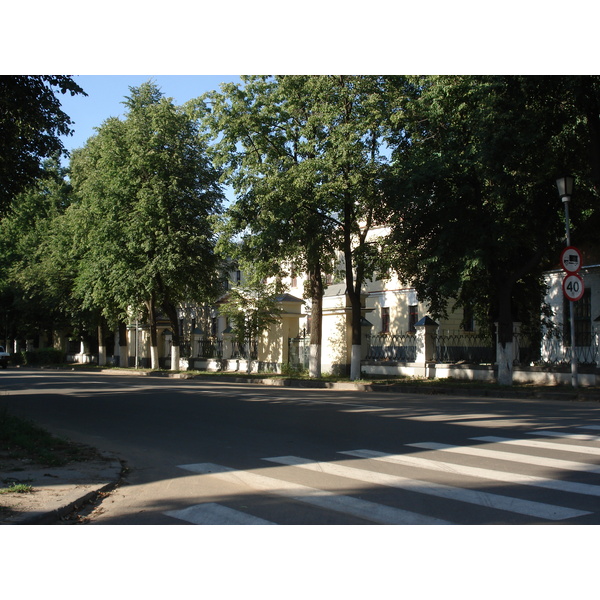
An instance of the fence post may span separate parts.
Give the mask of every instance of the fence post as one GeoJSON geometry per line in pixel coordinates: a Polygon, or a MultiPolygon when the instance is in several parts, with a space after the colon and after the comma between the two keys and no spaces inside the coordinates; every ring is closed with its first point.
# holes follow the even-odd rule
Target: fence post
{"type": "Polygon", "coordinates": [[[191,351],[190,349],[191,357],[189,358],[197,357],[201,357],[201,344],[203,340],[204,336],[203,332],[200,328],[196,327],[191,333],[191,351]]]}
{"type": "Polygon", "coordinates": [[[222,359],[225,360],[231,359],[233,354],[233,333],[225,331],[223,331],[222,336],[222,341],[223,345],[222,352],[222,359]]]}
{"type": "Polygon", "coordinates": [[[426,371],[427,363],[433,361],[435,350],[435,339],[434,335],[439,325],[428,316],[425,316],[415,324],[416,334],[416,360],[415,362],[423,366],[423,375],[426,375],[426,371]]]}
{"type": "Polygon", "coordinates": [[[514,364],[521,364],[520,348],[521,346],[521,322],[514,321],[513,324],[513,360],[514,364]]]}
{"type": "Polygon", "coordinates": [[[498,321],[494,323],[497,332],[496,345],[496,362],[498,369],[497,383],[501,385],[512,385],[513,381],[513,377],[514,365],[518,356],[519,351],[518,334],[520,323],[512,322],[512,334],[511,341],[507,342],[503,345],[500,341],[500,325],[498,321]]]}
{"type": "Polygon", "coordinates": [[[593,362],[595,362],[597,371],[600,369],[600,317],[597,317],[593,323],[594,328],[593,339],[593,345],[595,346],[595,350],[593,358],[593,362]]]}
{"type": "Polygon", "coordinates": [[[373,324],[363,317],[361,320],[361,360],[365,360],[368,354],[370,345],[370,334],[373,324]]]}

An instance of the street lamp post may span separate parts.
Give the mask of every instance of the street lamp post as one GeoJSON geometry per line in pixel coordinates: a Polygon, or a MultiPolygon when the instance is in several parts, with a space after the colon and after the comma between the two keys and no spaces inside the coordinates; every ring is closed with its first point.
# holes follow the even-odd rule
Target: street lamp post
{"type": "MultiPolygon", "coordinates": [[[[566,242],[568,248],[571,244],[570,226],[569,213],[569,204],[573,189],[573,178],[569,176],[563,176],[556,181],[559,194],[563,202],[565,214],[566,242]]],[[[575,338],[574,301],[569,300],[570,314],[571,359],[571,378],[572,386],[576,388],[578,385],[578,374],[577,359],[575,347],[575,338]]]]}

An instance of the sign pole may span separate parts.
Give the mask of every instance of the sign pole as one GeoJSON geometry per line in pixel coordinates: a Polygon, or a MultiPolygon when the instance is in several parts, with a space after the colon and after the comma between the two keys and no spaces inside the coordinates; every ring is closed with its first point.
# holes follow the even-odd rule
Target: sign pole
{"type": "MultiPolygon", "coordinates": [[[[578,371],[577,358],[575,346],[575,321],[574,317],[575,309],[573,300],[569,300],[570,316],[571,357],[571,381],[573,389],[578,387],[578,371]]],[[[565,211],[566,243],[567,248],[571,246],[569,211],[569,196],[565,196],[563,199],[563,203],[565,211]]]]}
{"type": "Polygon", "coordinates": [[[575,324],[574,315],[575,311],[574,302],[575,301],[569,300],[570,310],[570,322],[571,344],[571,377],[572,387],[577,388],[578,386],[578,368],[576,351],[575,346],[575,324]]]}

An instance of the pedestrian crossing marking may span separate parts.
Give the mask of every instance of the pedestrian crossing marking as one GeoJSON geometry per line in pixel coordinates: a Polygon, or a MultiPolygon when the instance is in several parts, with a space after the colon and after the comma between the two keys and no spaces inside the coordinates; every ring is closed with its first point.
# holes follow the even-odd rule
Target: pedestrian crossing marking
{"type": "Polygon", "coordinates": [[[196,505],[179,510],[168,511],[164,513],[168,516],[194,524],[203,525],[219,525],[223,524],[234,525],[276,525],[272,522],[216,503],[205,503],[196,505]]]}
{"type": "Polygon", "coordinates": [[[600,456],[600,448],[578,445],[574,445],[533,440],[515,439],[492,436],[483,436],[470,438],[471,440],[510,445],[522,446],[563,451],[564,452],[574,452],[582,454],[587,454],[600,456]]]}
{"type": "Polygon", "coordinates": [[[355,450],[341,453],[362,458],[369,458],[400,465],[462,475],[506,483],[526,485],[585,495],[600,496],[600,486],[552,479],[515,473],[510,473],[499,470],[461,465],[425,458],[403,455],[389,455],[384,453],[365,450],[355,450]]]}
{"type": "Polygon", "coordinates": [[[528,432],[528,435],[534,435],[548,437],[553,437],[567,439],[586,441],[600,441],[600,437],[598,435],[586,434],[576,434],[556,431],[544,430],[535,430],[537,431],[528,432]]]}
{"type": "MultiPolygon", "coordinates": [[[[581,496],[600,497],[600,485],[565,480],[558,475],[514,473],[508,464],[515,463],[545,467],[559,471],[575,471],[594,474],[600,473],[600,465],[572,460],[519,453],[517,447],[529,447],[600,456],[600,448],[589,445],[569,444],[568,439],[588,439],[587,434],[570,434],[566,432],[550,432],[552,437],[561,437],[561,442],[486,436],[469,439],[480,442],[498,444],[503,450],[472,445],[460,446],[431,442],[410,443],[406,446],[440,453],[431,458],[426,454],[391,454],[365,449],[339,451],[343,455],[364,460],[353,467],[349,461],[320,462],[296,456],[265,457],[264,461],[293,469],[265,475],[254,470],[240,470],[212,463],[179,465],[183,469],[201,475],[209,475],[250,489],[252,493],[266,493],[376,523],[389,524],[452,524],[451,521],[362,499],[360,486],[350,495],[295,482],[300,470],[348,479],[363,484],[401,490],[550,521],[564,521],[593,513],[588,510],[548,503],[523,499],[501,493],[484,491],[477,486],[476,479],[504,484],[535,487],[581,496]],[[504,461],[504,467],[484,462],[471,466],[443,460],[447,454],[471,456],[497,461],[504,461]],[[475,479],[459,481],[457,485],[427,481],[427,473],[432,471],[475,479]],[[416,477],[406,477],[407,472],[388,467],[387,472],[377,471],[376,463],[384,463],[418,470],[416,477]],[[292,480],[279,479],[280,474],[292,480]]],[[[277,524],[269,520],[212,502],[205,502],[163,514],[193,524],[277,524]]],[[[527,432],[527,435],[542,435],[549,430],[527,432]]]]}
{"type": "Polygon", "coordinates": [[[242,471],[212,463],[199,463],[195,464],[180,465],[180,468],[199,474],[208,474],[230,482],[247,486],[253,489],[287,497],[305,503],[365,519],[372,522],[386,524],[452,524],[448,521],[360,499],[302,485],[246,471],[242,471]]]}
{"type": "Polygon", "coordinates": [[[495,450],[472,446],[456,446],[445,444],[432,442],[409,443],[407,446],[420,448],[430,450],[438,450],[446,452],[476,456],[507,461],[571,471],[579,471],[593,473],[600,473],[600,466],[596,466],[590,463],[584,463],[559,459],[495,450]]]}
{"type": "MultiPolygon", "coordinates": [[[[472,504],[550,520],[562,520],[580,516],[591,513],[583,511],[484,492],[482,491],[456,487],[431,482],[364,470],[332,463],[310,461],[303,458],[291,456],[282,456],[263,459],[268,461],[339,476],[371,484],[381,485],[472,504]]],[[[341,454],[368,453],[362,458],[372,458],[372,451],[345,451],[341,454]]],[[[379,455],[383,453],[373,453],[379,455]]]]}
{"type": "MultiPolygon", "coordinates": [[[[418,415],[402,417],[408,420],[429,421],[445,421],[449,422],[456,421],[465,421],[465,414],[435,413],[430,414],[418,415]]],[[[469,420],[482,419],[494,419],[498,420],[500,418],[505,419],[509,418],[496,414],[487,414],[483,413],[481,414],[468,414],[469,420]]]]}

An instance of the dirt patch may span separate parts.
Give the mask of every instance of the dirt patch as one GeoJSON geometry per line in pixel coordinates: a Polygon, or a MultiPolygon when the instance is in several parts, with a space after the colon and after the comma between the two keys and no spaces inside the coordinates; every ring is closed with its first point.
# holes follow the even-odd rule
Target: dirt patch
{"type": "Polygon", "coordinates": [[[9,458],[5,456],[0,459],[0,490],[21,484],[23,488],[31,486],[26,493],[13,492],[0,493],[0,524],[18,523],[25,518],[32,519],[42,515],[58,514],[66,507],[72,506],[93,496],[118,480],[121,469],[120,461],[100,454],[94,451],[89,455],[94,457],[81,461],[72,461],[60,466],[48,466],[27,459],[9,458]]]}

